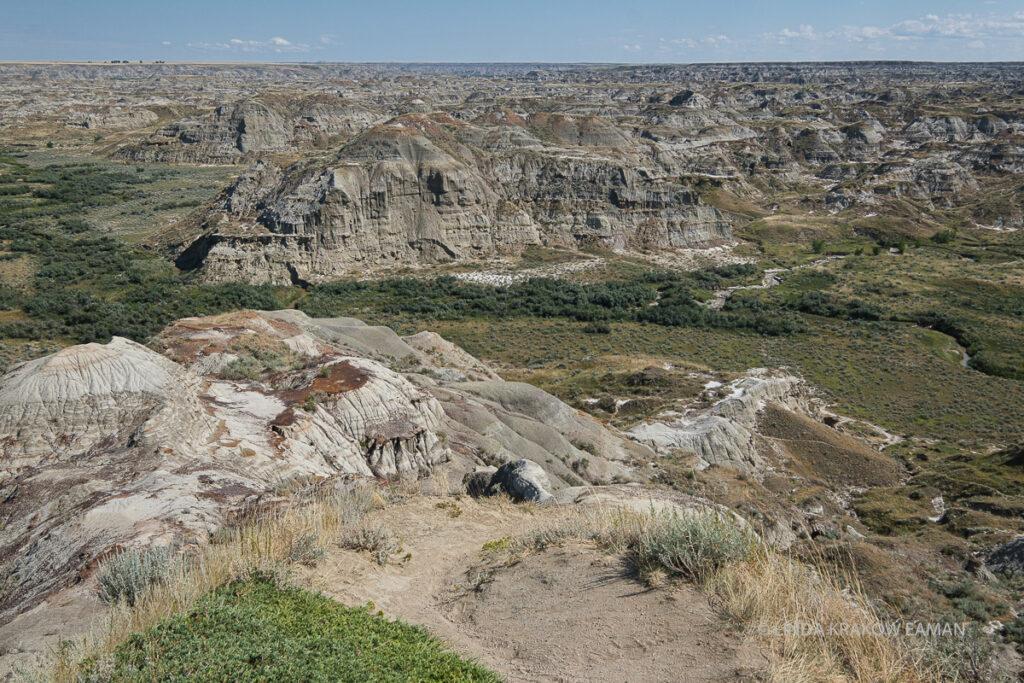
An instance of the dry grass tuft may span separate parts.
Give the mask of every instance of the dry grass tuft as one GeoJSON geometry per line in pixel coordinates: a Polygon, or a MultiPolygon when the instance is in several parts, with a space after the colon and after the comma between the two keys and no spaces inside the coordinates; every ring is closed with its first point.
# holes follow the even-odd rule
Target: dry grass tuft
{"type": "Polygon", "coordinates": [[[382,566],[388,564],[392,557],[402,551],[401,547],[397,539],[382,525],[363,524],[348,530],[344,533],[338,542],[340,547],[351,550],[369,552],[377,563],[382,566]]]}
{"type": "Polygon", "coordinates": [[[726,567],[712,578],[707,586],[722,614],[750,632],[756,632],[772,658],[771,681],[902,681],[939,680],[922,671],[917,644],[899,635],[881,636],[848,632],[842,625],[872,625],[881,621],[858,583],[848,576],[837,576],[822,564],[811,566],[767,548],[763,548],[749,560],[726,567]],[[820,625],[821,633],[802,634],[785,625],[820,625]]]}
{"type": "Polygon", "coordinates": [[[144,631],[163,619],[185,612],[200,598],[219,586],[250,575],[253,569],[273,573],[279,572],[291,562],[314,563],[321,556],[323,548],[332,543],[346,530],[361,523],[366,514],[376,506],[379,496],[374,488],[367,486],[350,489],[321,489],[307,503],[287,506],[219,532],[214,542],[183,558],[141,590],[133,591],[131,603],[123,599],[114,600],[108,613],[88,634],[75,641],[66,642],[53,654],[51,666],[28,677],[61,682],[79,680],[79,664],[88,657],[99,659],[111,653],[117,645],[134,632],[144,631]]]}
{"type": "Polygon", "coordinates": [[[717,611],[762,645],[771,658],[770,680],[789,683],[832,681],[951,681],[949,668],[936,664],[935,643],[903,635],[879,636],[843,630],[840,625],[872,625],[882,621],[858,582],[849,575],[837,575],[822,561],[808,564],[768,547],[738,526],[731,518],[710,510],[686,513],[640,513],[618,510],[579,508],[553,524],[543,525],[509,543],[494,544],[493,550],[506,550],[510,555],[543,549],[569,540],[588,540],[607,550],[627,554],[641,576],[650,584],[661,584],[673,578],[692,580],[708,594],[717,611]],[[815,624],[821,626],[822,635],[786,634],[785,624],[815,624]]]}

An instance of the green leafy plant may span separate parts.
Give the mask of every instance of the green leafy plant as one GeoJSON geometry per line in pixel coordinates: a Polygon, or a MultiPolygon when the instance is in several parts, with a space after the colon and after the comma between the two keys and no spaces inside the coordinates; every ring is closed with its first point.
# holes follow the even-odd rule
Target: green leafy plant
{"type": "Polygon", "coordinates": [[[121,681],[160,680],[281,681],[288,680],[335,681],[400,680],[437,681],[500,681],[494,672],[445,650],[441,643],[423,628],[389,620],[367,607],[350,608],[321,595],[279,584],[272,575],[254,573],[250,578],[225,585],[200,600],[188,613],[169,618],[121,643],[110,656],[84,662],[82,680],[99,679],[121,681]]]}

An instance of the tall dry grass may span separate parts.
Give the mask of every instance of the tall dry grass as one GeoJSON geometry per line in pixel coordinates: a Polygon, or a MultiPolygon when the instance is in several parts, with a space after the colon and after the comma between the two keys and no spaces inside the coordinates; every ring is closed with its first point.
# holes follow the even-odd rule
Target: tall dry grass
{"type": "MultiPolygon", "coordinates": [[[[770,655],[770,680],[791,683],[830,681],[951,681],[948,671],[929,664],[929,643],[900,636],[890,637],[833,632],[832,624],[873,624],[880,619],[856,578],[833,571],[824,561],[807,563],[771,549],[722,512],[650,513],[594,506],[555,512],[554,519],[519,537],[494,546],[514,555],[546,548],[570,540],[584,540],[631,558],[642,576],[653,580],[661,574],[683,576],[707,593],[716,610],[770,655]],[[762,633],[760,628],[803,623],[820,624],[824,634],[762,633]]],[[[148,629],[163,619],[188,610],[201,597],[223,583],[248,575],[253,569],[275,571],[306,556],[313,549],[335,543],[347,533],[360,529],[367,512],[385,501],[372,487],[318,495],[305,504],[285,507],[219,533],[216,542],[187,557],[172,574],[137,596],[135,605],[114,604],[105,619],[85,637],[61,647],[39,680],[76,681],[85,658],[102,658],[133,632],[148,629]]]]}
{"type": "Polygon", "coordinates": [[[312,552],[334,542],[343,531],[359,524],[368,512],[383,501],[374,488],[368,486],[353,489],[321,491],[302,504],[289,505],[250,519],[218,533],[214,542],[183,558],[170,573],[135,596],[133,606],[122,601],[113,604],[105,616],[85,636],[64,643],[53,653],[50,661],[34,672],[25,672],[25,678],[65,682],[78,681],[82,662],[90,658],[100,659],[109,654],[132,633],[146,630],[165,618],[188,611],[200,598],[222,584],[247,576],[254,570],[277,572],[290,562],[301,561],[312,552]]]}
{"type": "Polygon", "coordinates": [[[570,539],[589,540],[603,548],[630,556],[641,578],[655,577],[660,572],[693,580],[709,597],[717,611],[763,648],[770,658],[769,677],[774,681],[789,683],[817,683],[829,681],[949,681],[950,671],[930,664],[932,643],[900,635],[880,636],[842,630],[842,625],[875,625],[882,621],[856,577],[837,572],[822,559],[808,564],[761,543],[728,516],[716,511],[696,512],[680,515],[590,508],[578,510],[553,523],[541,526],[511,543],[511,552],[541,549],[570,539]],[[820,626],[822,634],[802,634],[786,625],[810,624],[820,626]]]}
{"type": "Polygon", "coordinates": [[[880,624],[880,618],[855,578],[838,574],[823,563],[808,564],[762,546],[749,560],[726,567],[710,579],[706,586],[720,612],[759,640],[771,657],[771,680],[789,683],[832,681],[909,681],[942,680],[927,671],[922,662],[921,645],[899,633],[895,635],[864,634],[844,627],[880,624]],[[813,632],[800,632],[793,626],[810,625],[817,627],[813,632]]]}

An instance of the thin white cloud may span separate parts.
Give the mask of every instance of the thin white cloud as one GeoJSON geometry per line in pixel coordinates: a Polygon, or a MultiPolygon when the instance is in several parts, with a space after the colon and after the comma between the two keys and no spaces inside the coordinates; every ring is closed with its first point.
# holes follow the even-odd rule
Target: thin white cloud
{"type": "Polygon", "coordinates": [[[942,16],[930,14],[920,18],[901,21],[886,27],[864,26],[843,26],[826,34],[826,38],[839,38],[854,42],[859,42],[882,39],[901,40],[943,39],[979,40],[1003,38],[1024,38],[1024,11],[1007,16],[979,16],[972,14],[950,14],[942,16]]]}
{"type": "Polygon", "coordinates": [[[707,36],[701,39],[700,42],[714,47],[732,42],[729,36],[722,34],[707,36]]]}
{"type": "Polygon", "coordinates": [[[694,59],[712,55],[722,60],[773,59],[783,52],[789,58],[857,57],[867,54],[903,55],[918,58],[929,56],[953,58],[958,49],[976,59],[983,54],[987,57],[1014,58],[1015,53],[1024,54],[1024,11],[1010,13],[926,15],[886,25],[847,25],[825,28],[816,27],[809,24],[792,25],[770,32],[747,36],[731,37],[723,34],[702,36],[661,37],[647,42],[637,35],[615,39],[623,50],[658,54],[661,59],[694,59]]]}
{"type": "Polygon", "coordinates": [[[787,27],[775,33],[766,34],[765,38],[777,40],[780,43],[785,44],[792,40],[814,40],[818,37],[811,25],[805,24],[801,24],[795,31],[787,27]]]}
{"type": "Polygon", "coordinates": [[[289,52],[307,52],[310,48],[308,44],[292,42],[278,35],[267,40],[259,40],[232,38],[225,42],[188,42],[186,47],[206,51],[237,52],[253,53],[266,52],[284,53],[289,52]]]}
{"type": "Polygon", "coordinates": [[[166,41],[166,40],[161,43],[164,46],[171,46],[172,44],[172,42],[170,41],[166,41]]]}

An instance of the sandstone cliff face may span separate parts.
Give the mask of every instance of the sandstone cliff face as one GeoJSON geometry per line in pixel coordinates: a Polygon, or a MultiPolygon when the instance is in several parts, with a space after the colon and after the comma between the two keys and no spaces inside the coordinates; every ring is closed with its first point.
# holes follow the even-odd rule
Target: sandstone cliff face
{"type": "Polygon", "coordinates": [[[85,111],[75,110],[69,114],[67,121],[68,127],[78,127],[90,130],[98,129],[121,130],[132,130],[154,125],[159,121],[159,115],[153,111],[140,108],[101,107],[85,111]]]}
{"type": "Polygon", "coordinates": [[[630,442],[536,388],[503,381],[482,363],[435,335],[421,333],[404,341],[388,328],[370,327],[354,319],[311,319],[296,310],[180,320],[164,330],[153,350],[123,339],[73,347],[19,366],[0,379],[0,624],[88,576],[96,559],[121,546],[205,544],[231,513],[249,506],[274,503],[274,487],[282,482],[347,475],[367,477],[420,476],[443,466],[455,483],[476,467],[532,457],[545,465],[553,491],[578,482],[572,465],[587,456],[589,477],[637,479],[629,461],[652,457],[649,449],[630,442]]]}
{"type": "MultiPolygon", "coordinates": [[[[442,115],[405,117],[363,133],[342,148],[330,165],[284,171],[263,167],[243,176],[228,192],[211,221],[217,226],[187,248],[178,264],[202,269],[208,279],[284,283],[336,278],[355,270],[390,264],[428,263],[468,259],[496,253],[515,252],[530,244],[578,245],[592,243],[614,248],[671,248],[705,244],[731,238],[730,222],[716,209],[703,205],[693,191],[656,170],[636,166],[638,157],[612,150],[606,155],[583,155],[566,150],[542,154],[530,149],[483,156],[459,140],[487,138],[474,127],[442,115]]],[[[542,122],[579,142],[586,131],[589,143],[605,142],[602,129],[590,131],[579,123],[546,119],[542,122]]]]}

